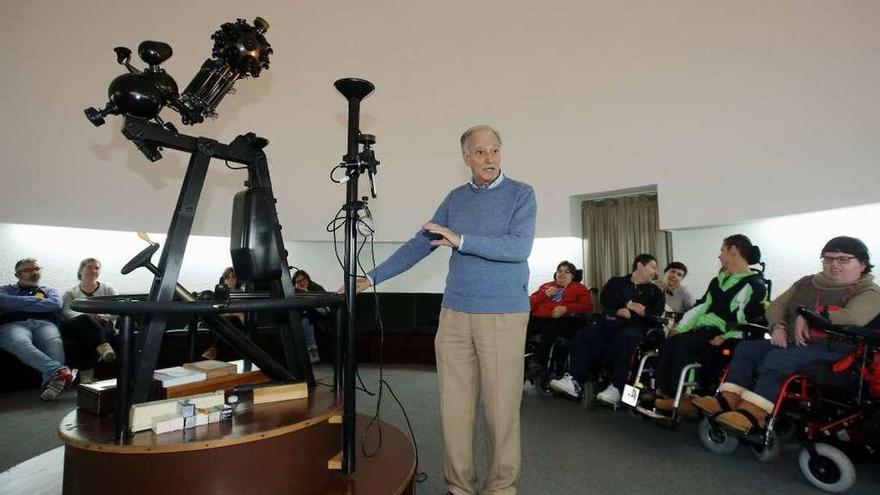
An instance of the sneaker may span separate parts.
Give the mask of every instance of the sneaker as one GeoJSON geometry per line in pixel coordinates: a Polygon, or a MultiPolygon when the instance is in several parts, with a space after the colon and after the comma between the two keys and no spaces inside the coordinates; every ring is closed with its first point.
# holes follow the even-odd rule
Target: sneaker
{"type": "Polygon", "coordinates": [[[557,392],[565,394],[574,398],[578,398],[582,391],[581,387],[573,378],[570,374],[566,373],[563,377],[551,380],[549,383],[551,389],[557,392]]]}
{"type": "Polygon", "coordinates": [[[99,362],[104,362],[108,363],[114,361],[116,358],[116,354],[110,344],[105,342],[97,346],[96,350],[99,356],[99,362]]]}
{"type": "Polygon", "coordinates": [[[73,384],[77,374],[77,370],[64,367],[57,370],[52,378],[45,386],[40,396],[41,400],[49,401],[54,400],[64,389],[73,384]]]}
{"type": "Polygon", "coordinates": [[[601,401],[615,406],[619,403],[621,398],[621,394],[619,390],[615,387],[613,385],[609,385],[607,388],[598,394],[597,394],[596,398],[601,401]]]}
{"type": "Polygon", "coordinates": [[[94,369],[84,369],[79,371],[78,375],[80,384],[88,384],[93,383],[96,381],[94,377],[94,369]]]}
{"type": "Polygon", "coordinates": [[[320,362],[320,357],[318,351],[318,347],[314,346],[310,348],[309,347],[308,352],[310,361],[313,365],[320,362]]]}

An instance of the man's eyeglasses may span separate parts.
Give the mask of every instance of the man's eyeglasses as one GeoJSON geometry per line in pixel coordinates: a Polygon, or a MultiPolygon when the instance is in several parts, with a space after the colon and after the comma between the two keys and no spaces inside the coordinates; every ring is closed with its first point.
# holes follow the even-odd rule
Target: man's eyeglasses
{"type": "Polygon", "coordinates": [[[28,273],[35,272],[39,272],[41,271],[41,267],[29,267],[27,268],[23,268],[19,271],[21,272],[28,273]]]}
{"type": "Polygon", "coordinates": [[[821,256],[820,258],[823,264],[830,265],[834,263],[841,265],[845,265],[852,261],[857,256],[821,256]]]}

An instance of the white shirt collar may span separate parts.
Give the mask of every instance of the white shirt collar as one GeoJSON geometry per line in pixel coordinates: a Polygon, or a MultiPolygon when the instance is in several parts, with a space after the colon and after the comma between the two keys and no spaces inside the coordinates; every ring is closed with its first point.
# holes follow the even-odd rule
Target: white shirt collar
{"type": "Polygon", "coordinates": [[[470,183],[471,187],[477,190],[487,190],[492,189],[498,186],[504,179],[504,175],[502,171],[497,178],[492,182],[487,185],[483,186],[477,185],[472,176],[470,183]]]}

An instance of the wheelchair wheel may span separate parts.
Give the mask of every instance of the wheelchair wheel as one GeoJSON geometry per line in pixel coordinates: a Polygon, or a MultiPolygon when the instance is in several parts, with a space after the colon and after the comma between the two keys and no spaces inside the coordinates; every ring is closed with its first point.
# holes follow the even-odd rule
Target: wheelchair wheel
{"type": "Polygon", "coordinates": [[[596,403],[594,387],[594,383],[592,381],[588,380],[582,387],[581,403],[584,409],[589,410],[594,410],[596,403]]]}
{"type": "Polygon", "coordinates": [[[809,482],[816,487],[827,492],[840,493],[848,490],[856,483],[856,474],[854,465],[842,451],[830,445],[822,443],[818,443],[814,445],[817,455],[813,456],[806,447],[802,448],[799,455],[799,466],[802,473],[809,482]]]}
{"type": "Polygon", "coordinates": [[[779,440],[775,432],[769,432],[769,437],[768,446],[752,444],[750,448],[757,460],[761,462],[767,463],[775,461],[779,456],[779,440]]]}
{"type": "Polygon", "coordinates": [[[700,439],[704,446],[709,450],[715,453],[725,455],[733,453],[739,445],[739,438],[730,434],[722,428],[714,425],[710,422],[709,418],[705,417],[700,422],[698,428],[700,439]]]}

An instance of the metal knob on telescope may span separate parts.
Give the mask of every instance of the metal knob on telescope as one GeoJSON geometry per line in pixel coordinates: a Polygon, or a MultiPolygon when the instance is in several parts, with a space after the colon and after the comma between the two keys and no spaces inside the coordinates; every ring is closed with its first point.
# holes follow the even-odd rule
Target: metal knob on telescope
{"type": "Polygon", "coordinates": [[[98,127],[105,124],[104,113],[98,110],[93,107],[90,107],[86,109],[85,108],[84,112],[88,120],[94,125],[98,127]]]}
{"type": "Polygon", "coordinates": [[[150,40],[141,42],[138,48],[139,58],[152,67],[159,65],[171,57],[173,53],[171,46],[166,43],[158,41],[148,41],[150,40]]]}
{"type": "Polygon", "coordinates": [[[258,16],[254,20],[253,22],[258,32],[263,33],[267,32],[271,26],[270,23],[263,18],[258,16]]]}

